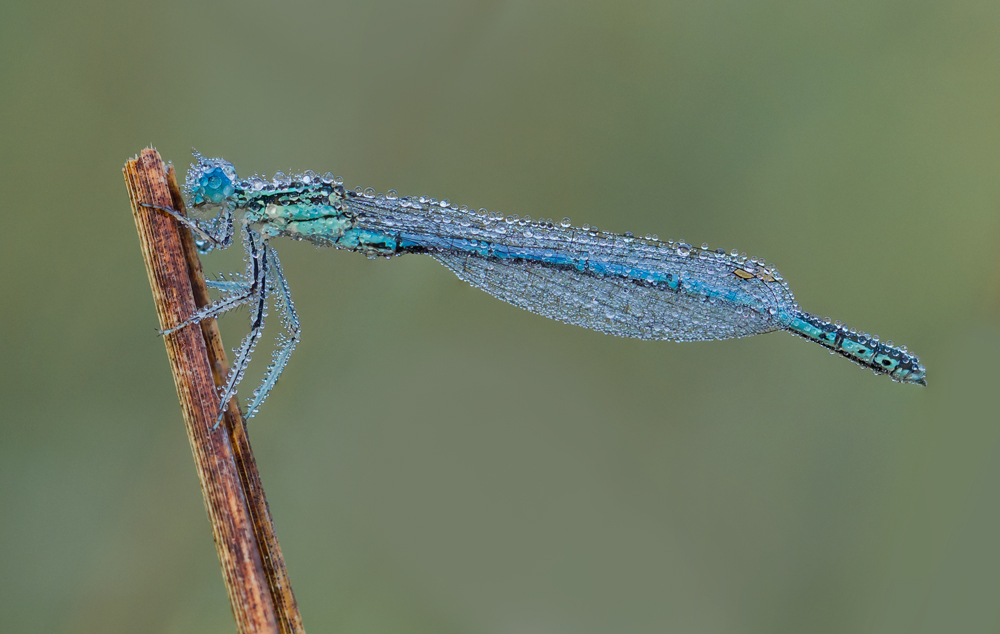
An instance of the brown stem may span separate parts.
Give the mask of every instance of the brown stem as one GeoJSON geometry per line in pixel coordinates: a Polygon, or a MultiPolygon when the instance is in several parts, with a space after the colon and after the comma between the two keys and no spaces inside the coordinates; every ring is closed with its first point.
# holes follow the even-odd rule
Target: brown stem
{"type": "MultiPolygon", "coordinates": [[[[228,404],[223,426],[211,431],[218,414],[217,387],[227,375],[227,362],[215,319],[168,334],[164,339],[225,582],[239,633],[300,634],[304,631],[273,526],[242,417],[234,398],[228,404]]],[[[156,150],[147,149],[125,164],[124,173],[161,329],[171,328],[210,301],[191,233],[167,215],[140,204],[145,203],[184,211],[172,168],[168,170],[156,150]]]]}

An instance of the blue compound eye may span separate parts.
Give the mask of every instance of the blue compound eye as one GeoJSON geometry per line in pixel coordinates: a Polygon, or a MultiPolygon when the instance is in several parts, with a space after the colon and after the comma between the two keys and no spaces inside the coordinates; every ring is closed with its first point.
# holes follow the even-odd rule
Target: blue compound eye
{"type": "Polygon", "coordinates": [[[215,167],[202,176],[199,180],[201,192],[199,192],[203,198],[207,201],[218,204],[234,193],[235,189],[231,180],[225,173],[221,167],[215,167]]]}
{"type": "Polygon", "coordinates": [[[188,172],[185,187],[190,204],[197,206],[222,204],[236,192],[237,176],[231,164],[221,159],[208,159],[196,154],[198,161],[188,172]]]}

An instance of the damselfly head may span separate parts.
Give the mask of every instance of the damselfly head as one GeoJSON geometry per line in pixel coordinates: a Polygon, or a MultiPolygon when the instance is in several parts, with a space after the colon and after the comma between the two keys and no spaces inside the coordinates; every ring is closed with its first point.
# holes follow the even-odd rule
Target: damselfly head
{"type": "Polygon", "coordinates": [[[219,205],[235,193],[235,185],[238,179],[235,169],[232,164],[222,158],[206,158],[195,152],[196,163],[192,164],[188,170],[185,182],[185,192],[189,206],[195,207],[207,205],[219,205]]]}

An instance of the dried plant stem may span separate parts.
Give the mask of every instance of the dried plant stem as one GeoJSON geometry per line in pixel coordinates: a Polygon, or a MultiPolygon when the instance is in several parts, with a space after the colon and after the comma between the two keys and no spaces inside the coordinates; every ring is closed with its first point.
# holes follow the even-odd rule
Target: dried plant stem
{"type": "MultiPolygon", "coordinates": [[[[164,339],[215,542],[238,631],[244,633],[304,634],[304,630],[273,527],[242,416],[234,399],[228,404],[223,426],[211,431],[218,414],[217,386],[227,376],[227,362],[215,320],[207,320],[199,326],[188,326],[164,339]]],[[[161,329],[170,328],[210,301],[191,234],[167,215],[139,203],[143,203],[183,210],[183,204],[171,167],[168,171],[156,150],[147,149],[125,164],[124,173],[161,329]]]]}

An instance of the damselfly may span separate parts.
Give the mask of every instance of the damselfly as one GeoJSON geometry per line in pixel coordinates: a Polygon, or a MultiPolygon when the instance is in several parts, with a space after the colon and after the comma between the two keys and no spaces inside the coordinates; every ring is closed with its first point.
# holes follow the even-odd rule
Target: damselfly
{"type": "Polygon", "coordinates": [[[428,197],[400,197],[393,190],[381,195],[370,189],[347,190],[339,178],[307,172],[286,177],[240,179],[231,163],[219,158],[205,158],[196,153],[185,183],[186,200],[192,209],[217,209],[216,215],[203,220],[188,218],[171,209],[159,208],[193,230],[203,251],[231,246],[238,221],[246,254],[246,273],[208,283],[224,293],[221,299],[196,312],[170,332],[248,304],[251,308],[251,330],[237,349],[221,398],[224,405],[235,393],[263,331],[268,302],[273,298],[284,326],[261,384],[248,401],[247,417],[254,415],[270,393],[300,338],[299,321],[271,238],[284,237],[359,252],[373,258],[418,253],[431,255],[465,281],[509,303],[540,315],[613,335],[650,340],[686,341],[727,339],[783,330],[810,340],[850,360],[899,382],[925,385],[925,368],[907,348],[801,310],[786,282],[773,266],[755,257],[646,236],[604,232],[593,226],[572,227],[568,217],[559,222],[471,209],[428,197]]]}

